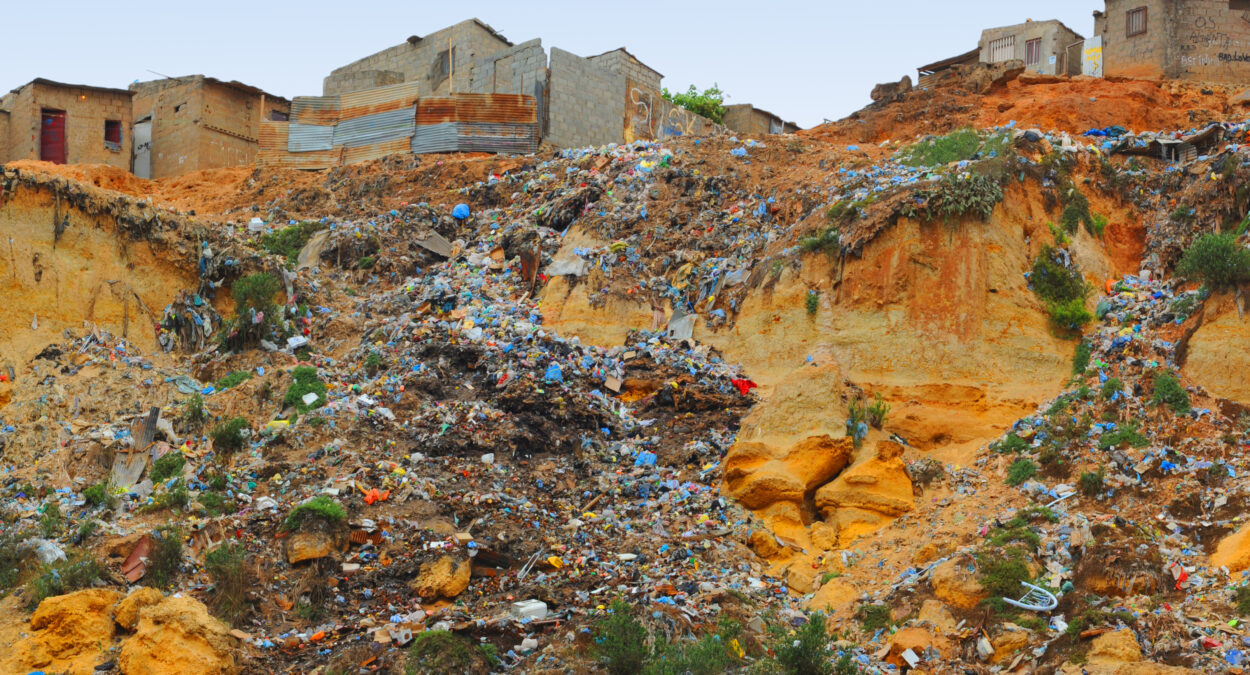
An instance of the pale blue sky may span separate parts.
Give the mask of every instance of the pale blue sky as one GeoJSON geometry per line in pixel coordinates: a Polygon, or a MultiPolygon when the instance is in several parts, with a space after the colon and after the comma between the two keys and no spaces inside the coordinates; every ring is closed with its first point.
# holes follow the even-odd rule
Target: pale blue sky
{"type": "Polygon", "coordinates": [[[930,0],[792,2],[784,0],[697,2],[635,0],[631,2],[498,2],[359,0],[332,3],[319,0],[190,2],[183,0],[149,3],[0,0],[0,26],[4,26],[4,56],[0,58],[0,91],[7,91],[37,77],[75,83],[123,87],[134,81],[157,78],[148,69],[172,76],[199,74],[242,81],[282,96],[320,95],[322,79],[332,69],[416,35],[424,35],[466,18],[477,17],[516,43],[538,37],[546,48],[555,46],[586,56],[623,46],[665,76],[664,83],[670,90],[718,82],[734,103],[752,103],[806,127],[843,117],[867,104],[873,84],[915,74],[915,67],[972,49],[984,27],[1056,18],[1083,36],[1092,31],[1092,11],[1104,5],[1098,0],[1057,0],[1043,9],[1033,3],[992,0],[937,2],[930,0]]]}

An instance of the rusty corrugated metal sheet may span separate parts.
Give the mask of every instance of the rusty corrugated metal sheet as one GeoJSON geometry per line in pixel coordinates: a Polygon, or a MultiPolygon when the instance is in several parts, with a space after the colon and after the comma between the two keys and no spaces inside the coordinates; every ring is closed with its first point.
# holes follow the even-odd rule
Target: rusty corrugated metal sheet
{"type": "Polygon", "coordinates": [[[533,96],[505,94],[454,94],[457,122],[510,123],[535,123],[537,119],[537,106],[533,96]]]}
{"type": "Polygon", "coordinates": [[[353,148],[343,148],[342,165],[351,164],[374,159],[378,159],[393,154],[406,153],[410,151],[410,138],[404,138],[353,148]]]}
{"type": "Polygon", "coordinates": [[[287,150],[289,139],[290,124],[286,122],[278,122],[265,120],[261,122],[259,137],[259,150],[257,156],[258,166],[300,169],[322,169],[339,165],[342,151],[338,149],[293,153],[287,150]]]}
{"type": "Polygon", "coordinates": [[[416,122],[418,126],[448,123],[456,121],[456,104],[454,98],[444,97],[430,97],[417,100],[416,122]]]}
{"type": "Polygon", "coordinates": [[[324,96],[322,97],[295,97],[292,101],[290,115],[291,121],[303,124],[319,125],[323,126],[336,124],[340,116],[340,96],[324,96]]]}
{"type": "Polygon", "coordinates": [[[336,132],[336,126],[319,126],[292,122],[289,126],[287,150],[291,152],[304,152],[330,150],[333,144],[333,138],[336,132]]]}
{"type": "Polygon", "coordinates": [[[340,95],[339,120],[346,120],[409,108],[418,102],[418,83],[412,82],[374,88],[340,95]]]}
{"type": "Polygon", "coordinates": [[[415,124],[414,110],[411,106],[399,110],[378,113],[352,119],[344,119],[333,129],[333,146],[357,147],[397,140],[408,140],[413,136],[415,124]]]}

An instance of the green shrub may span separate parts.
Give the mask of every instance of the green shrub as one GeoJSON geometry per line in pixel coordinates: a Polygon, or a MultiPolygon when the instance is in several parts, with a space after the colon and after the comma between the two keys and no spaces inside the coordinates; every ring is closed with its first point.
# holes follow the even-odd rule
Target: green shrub
{"type": "Polygon", "coordinates": [[[1092,354],[1092,348],[1089,342],[1083,341],[1078,344],[1074,353],[1072,370],[1074,375],[1081,375],[1088,369],[1092,354]]]}
{"type": "Polygon", "coordinates": [[[865,632],[871,633],[888,628],[893,624],[890,607],[886,605],[866,604],[858,607],[854,615],[865,632]]]}
{"type": "Polygon", "coordinates": [[[437,630],[426,630],[415,635],[413,642],[408,651],[405,668],[408,675],[435,673],[467,673],[488,672],[489,666],[484,650],[477,649],[467,640],[447,631],[437,630]]]}
{"type": "Polygon", "coordinates": [[[218,424],[209,433],[214,445],[214,449],[227,456],[242,449],[246,441],[243,431],[249,428],[247,419],[243,417],[236,417],[218,424]]]}
{"type": "Polygon", "coordinates": [[[196,499],[211,516],[217,516],[230,511],[229,505],[223,496],[214,492],[205,491],[198,494],[196,499]]]}
{"type": "Polygon", "coordinates": [[[1100,392],[1101,398],[1108,401],[1112,399],[1116,393],[1124,391],[1124,382],[1120,378],[1112,377],[1106,380],[1103,384],[1100,392]]]}
{"type": "Polygon", "coordinates": [[[50,501],[45,505],[39,520],[39,528],[41,533],[44,538],[57,538],[64,528],[65,521],[58,501],[50,501]]]}
{"type": "Polygon", "coordinates": [[[1088,629],[1103,625],[1115,625],[1121,622],[1130,626],[1135,623],[1136,619],[1130,612],[1123,610],[1113,610],[1089,609],[1078,615],[1069,623],[1066,634],[1070,636],[1076,636],[1088,629]]]}
{"type": "Polygon", "coordinates": [[[1185,278],[1198,280],[1215,289],[1230,288],[1250,281],[1250,251],[1238,244],[1236,235],[1231,233],[1208,233],[1198,238],[1182,256],[1177,266],[1177,273],[1185,278]]]}
{"type": "Polygon", "coordinates": [[[1177,316],[1182,322],[1191,315],[1197,307],[1200,299],[1198,295],[1187,293],[1172,301],[1169,306],[1169,311],[1177,316]]]}
{"type": "Polygon", "coordinates": [[[724,104],[725,96],[723,91],[715,84],[711,87],[699,92],[692,83],[685,92],[671,92],[666,88],[662,88],[661,93],[662,98],[676,105],[686,109],[719,124],[723,123],[726,112],[724,104]]]}
{"type": "Polygon", "coordinates": [[[151,504],[144,506],[142,510],[146,512],[153,512],[168,509],[185,509],[191,499],[189,490],[182,479],[176,479],[169,488],[156,494],[151,504]]]}
{"type": "Polygon", "coordinates": [[[26,547],[22,544],[32,536],[32,532],[13,525],[0,532],[0,595],[17,584],[26,568],[33,563],[33,550],[26,547]]]}
{"type": "Polygon", "coordinates": [[[346,517],[346,512],[343,506],[327,495],[318,495],[310,500],[295,507],[286,518],[283,524],[283,530],[292,531],[299,529],[308,518],[315,518],[329,524],[341,523],[346,517]]]}
{"type": "Polygon", "coordinates": [[[1109,224],[1109,218],[1102,214],[1094,214],[1090,228],[1091,234],[1101,238],[1105,233],[1106,228],[1109,224]]]}
{"type": "Polygon", "coordinates": [[[317,231],[324,229],[325,225],[318,222],[310,222],[306,221],[264,234],[260,238],[260,245],[267,252],[285,257],[288,263],[293,265],[297,262],[299,253],[317,231]]]}
{"type": "Polygon", "coordinates": [[[1053,325],[1057,328],[1063,330],[1077,330],[1093,319],[1092,315],[1085,306],[1084,300],[1075,299],[1067,302],[1052,302],[1046,304],[1048,315],[1053,325]]]}
{"type": "Polygon", "coordinates": [[[808,621],[791,635],[782,627],[770,627],[771,638],[770,647],[778,664],[788,675],[826,675],[831,672],[828,656],[828,647],[827,620],[824,614],[813,613],[808,615],[808,621]]]}
{"type": "Polygon", "coordinates": [[[1034,462],[1028,459],[1021,458],[1013,462],[1008,469],[1007,484],[1014,486],[1019,485],[1032,478],[1036,475],[1038,467],[1034,462]]]}
{"type": "Polygon", "coordinates": [[[152,547],[147,560],[147,569],[144,579],[145,584],[156,588],[165,589],[170,587],[177,576],[182,562],[183,538],[181,529],[174,525],[167,525],[158,528],[151,533],[152,547]]]}
{"type": "Polygon", "coordinates": [[[103,568],[99,561],[88,553],[81,551],[71,551],[65,560],[43,566],[41,573],[27,583],[25,595],[27,609],[33,610],[46,598],[65,594],[92,586],[101,576],[103,568]]]}
{"type": "Polygon", "coordinates": [[[318,377],[316,368],[309,366],[298,366],[291,371],[292,383],[285,395],[283,401],[284,405],[294,408],[300,415],[326,404],[327,387],[318,377]],[[311,404],[304,403],[303,397],[308,393],[316,393],[319,397],[311,404]]]}
{"type": "Polygon", "coordinates": [[[1023,594],[1024,587],[1020,584],[1031,580],[1028,567],[1023,559],[1023,554],[1017,549],[1010,548],[997,552],[978,556],[979,582],[991,597],[1003,597],[1016,598],[1023,594]]]}
{"type": "Polygon", "coordinates": [[[799,244],[802,251],[808,253],[823,253],[830,256],[835,255],[840,251],[840,233],[837,227],[829,226],[812,236],[801,239],[799,244]]]}
{"type": "Polygon", "coordinates": [[[106,482],[102,482],[91,485],[83,490],[83,496],[87,503],[92,506],[105,506],[110,509],[116,507],[117,497],[111,493],[111,485],[106,482]]]}
{"type": "Polygon", "coordinates": [[[1005,454],[1011,454],[1023,452],[1030,447],[1029,443],[1020,437],[1014,432],[1010,432],[1004,439],[997,444],[996,449],[999,452],[1005,454]]]}
{"type": "Polygon", "coordinates": [[[818,291],[813,290],[809,290],[805,299],[805,307],[808,317],[815,316],[819,308],[819,301],[820,295],[818,291]]]}
{"type": "Polygon", "coordinates": [[[1250,586],[1242,586],[1237,588],[1234,593],[1234,601],[1236,606],[1237,614],[1241,616],[1250,616],[1250,586]]]}
{"type": "Polygon", "coordinates": [[[154,484],[158,484],[176,476],[181,476],[185,463],[185,459],[181,452],[177,450],[171,450],[156,460],[152,465],[150,473],[150,477],[154,484]]]}
{"type": "Polygon", "coordinates": [[[1094,226],[1093,219],[1089,209],[1089,202],[1085,195],[1076,187],[1070,185],[1065,192],[1065,206],[1060,219],[1063,228],[1069,233],[1075,233],[1083,223],[1087,230],[1093,232],[1094,226]]]}
{"type": "Polygon", "coordinates": [[[987,135],[984,141],[976,130],[970,127],[965,127],[943,136],[927,139],[907,147],[899,153],[898,161],[905,165],[916,167],[944,166],[953,162],[973,159],[979,153],[984,157],[993,154],[1002,155],[1011,148],[1010,134],[1002,132],[987,135]]]}
{"type": "Polygon", "coordinates": [[[1076,268],[1064,265],[1062,258],[1057,250],[1047,245],[1043,247],[1031,270],[1030,284],[1040,299],[1047,303],[1069,303],[1076,300],[1084,300],[1090,292],[1090,287],[1076,268]]]}
{"type": "Polygon", "coordinates": [[[381,354],[376,351],[370,351],[367,355],[364,361],[364,365],[367,371],[374,372],[382,366],[383,360],[381,354]]]}
{"type": "Polygon", "coordinates": [[[185,424],[193,428],[199,428],[207,419],[207,413],[204,407],[203,396],[197,393],[187,398],[183,403],[183,411],[182,418],[185,424]]]}
{"type": "Polygon", "coordinates": [[[211,550],[205,555],[205,569],[212,582],[212,590],[210,594],[210,605],[216,615],[233,625],[237,625],[246,618],[251,608],[247,598],[248,589],[254,582],[246,565],[246,551],[240,543],[225,543],[211,550]]]}
{"type": "Polygon", "coordinates": [[[246,317],[253,308],[258,312],[265,312],[267,316],[274,314],[277,306],[275,300],[275,296],[282,291],[282,285],[273,275],[266,273],[255,273],[243,277],[235,281],[231,288],[232,295],[236,303],[236,316],[246,317]]]}
{"type": "Polygon", "coordinates": [[[215,385],[218,390],[223,390],[228,389],[253,378],[253,373],[249,371],[234,371],[219,379],[215,385]]]}
{"type": "Polygon", "coordinates": [[[1105,470],[1101,468],[1095,472],[1083,472],[1079,479],[1079,489],[1082,494],[1093,497],[1099,495],[1104,490],[1105,484],[1105,470]]]}
{"type": "Polygon", "coordinates": [[[998,182],[986,176],[975,175],[968,178],[947,175],[934,187],[915,191],[916,202],[904,204],[900,211],[901,215],[928,223],[940,218],[949,223],[970,214],[986,221],[992,213],[993,207],[1003,200],[1002,188],[998,182]]]}
{"type": "Polygon", "coordinates": [[[1115,430],[1101,434],[1098,445],[1103,450],[1119,447],[1125,444],[1138,448],[1143,447],[1149,444],[1149,440],[1138,431],[1140,425],[1139,421],[1134,420],[1118,426],[1115,430]]]}
{"type": "Polygon", "coordinates": [[[1195,219],[1195,210],[1191,207],[1184,205],[1179,205],[1171,214],[1171,219],[1181,223],[1189,224],[1195,219]]]}
{"type": "Polygon", "coordinates": [[[1156,373],[1154,380],[1154,395],[1151,403],[1156,405],[1167,404],[1176,414],[1187,414],[1190,410],[1190,401],[1188,393],[1183,387],[1177,377],[1170,372],[1163,371],[1156,373]]]}
{"type": "Polygon", "coordinates": [[[595,653],[608,672],[614,675],[633,675],[640,672],[648,658],[649,651],[646,645],[647,633],[646,628],[632,615],[631,606],[621,600],[614,600],[611,605],[608,615],[598,620],[591,631],[595,641],[595,653]]]}
{"type": "Polygon", "coordinates": [[[866,411],[869,423],[873,428],[882,429],[887,419],[890,407],[883,399],[880,393],[876,393],[873,402],[869,404],[866,411]]]}
{"type": "Polygon", "coordinates": [[[80,522],[76,535],[75,541],[79,543],[83,542],[96,532],[100,525],[100,521],[92,518],[88,518],[80,522]]]}
{"type": "Polygon", "coordinates": [[[736,655],[731,652],[730,642],[738,638],[741,627],[734,621],[722,619],[717,632],[706,634],[694,641],[681,640],[672,644],[658,645],[649,658],[642,671],[643,675],[717,675],[731,670],[736,660],[736,655]]]}
{"type": "Polygon", "coordinates": [[[357,264],[357,269],[370,269],[375,265],[377,260],[376,256],[369,255],[371,256],[364,256],[358,259],[357,264]]]}

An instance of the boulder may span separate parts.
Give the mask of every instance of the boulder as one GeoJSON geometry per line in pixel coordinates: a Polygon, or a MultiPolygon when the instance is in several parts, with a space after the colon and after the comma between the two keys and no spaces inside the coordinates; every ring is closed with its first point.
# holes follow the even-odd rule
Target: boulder
{"type": "Polygon", "coordinates": [[[875,102],[883,102],[887,103],[902,100],[907,92],[911,90],[913,85],[910,76],[905,75],[899,82],[894,82],[877,84],[871,91],[871,99],[875,102]]]}
{"type": "Polygon", "coordinates": [[[932,599],[926,599],[922,605],[918,615],[918,620],[932,624],[939,632],[944,634],[954,632],[958,624],[954,617],[949,610],[942,602],[932,599]]]}
{"type": "Polygon", "coordinates": [[[855,603],[859,595],[858,589],[843,578],[835,578],[824,584],[820,588],[806,604],[807,609],[814,611],[824,611],[835,612],[855,603]]]}
{"type": "Polygon", "coordinates": [[[974,572],[968,570],[968,565],[957,558],[941,564],[932,570],[930,581],[936,597],[948,605],[962,609],[972,609],[989,595],[976,578],[974,572]]]}
{"type": "Polygon", "coordinates": [[[914,507],[914,499],[911,481],[906,472],[902,457],[903,446],[891,441],[879,441],[872,456],[856,463],[842,472],[836,479],[820,488],[815,492],[815,505],[826,521],[837,525],[839,541],[845,545],[856,537],[873,532],[914,507]]]}
{"type": "Polygon", "coordinates": [[[1087,654],[1088,662],[1093,663],[1134,663],[1142,660],[1142,654],[1141,647],[1132,631],[1125,629],[1102,634],[1094,639],[1087,654]]]}
{"type": "Polygon", "coordinates": [[[140,611],[146,607],[158,604],[164,600],[164,596],[159,590],[149,587],[138,587],[117,604],[113,611],[114,620],[121,628],[127,631],[133,631],[137,625],[140,611]]]}
{"type": "Polygon", "coordinates": [[[107,660],[109,648],[113,642],[115,627],[110,610],[122,597],[120,593],[107,589],[88,589],[64,595],[51,597],[42,601],[31,617],[29,635],[15,642],[2,670],[6,672],[27,672],[38,670],[62,673],[91,673],[96,665],[107,660]]]}
{"type": "Polygon", "coordinates": [[[994,637],[991,641],[994,652],[990,659],[991,663],[999,663],[1014,657],[1018,651],[1028,646],[1030,638],[1028,631],[1021,629],[1015,630],[1006,630],[994,637]]]}
{"type": "Polygon", "coordinates": [[[123,675],[230,675],[238,671],[233,656],[235,645],[227,626],[209,614],[204,604],[189,597],[170,597],[159,603],[141,608],[135,634],[123,641],[118,664],[123,675]]]}
{"type": "Polygon", "coordinates": [[[826,434],[803,439],[791,446],[783,448],[752,442],[739,442],[731,450],[726,459],[725,481],[731,495],[748,509],[760,509],[777,502],[802,503],[809,491],[823,484],[839,473],[849,462],[853,454],[853,444],[849,438],[834,439],[826,434]]]}
{"type": "Polygon", "coordinates": [[[440,599],[454,599],[467,588],[471,574],[471,563],[467,560],[457,561],[450,556],[443,556],[437,560],[422,565],[418,576],[410,585],[417,593],[420,598],[428,602],[440,599]]]}
{"type": "Polygon", "coordinates": [[[287,540],[286,549],[289,564],[296,564],[300,562],[328,557],[332,555],[336,549],[335,542],[329,534],[322,532],[301,532],[292,534],[287,540]]]}

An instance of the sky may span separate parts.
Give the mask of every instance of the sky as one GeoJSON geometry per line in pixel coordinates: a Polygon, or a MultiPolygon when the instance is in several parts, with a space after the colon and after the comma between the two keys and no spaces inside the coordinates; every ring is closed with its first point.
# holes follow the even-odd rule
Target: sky
{"type": "Polygon", "coordinates": [[[475,16],[517,44],[538,37],[547,50],[555,46],[586,57],[623,46],[665,77],[662,83],[670,90],[719,85],[731,103],[749,103],[806,127],[841,118],[870,103],[869,93],[875,84],[917,76],[915,67],[968,51],[977,45],[982,28],[1057,18],[1082,36],[1092,32],[1092,12],[1104,4],[1097,0],[1055,0],[1043,8],[1003,0],[886,0],[738,1],[696,2],[635,0],[618,4],[589,0],[567,2],[371,0],[278,2],[223,0],[208,3],[175,1],[139,5],[109,1],[63,0],[54,4],[0,0],[0,24],[7,24],[4,59],[0,59],[0,91],[10,90],[38,77],[70,83],[123,88],[136,81],[194,74],[244,82],[280,96],[320,95],[323,78],[335,68],[404,41],[409,35],[423,35],[475,16]],[[57,23],[54,30],[34,29],[52,19],[57,23]]]}

